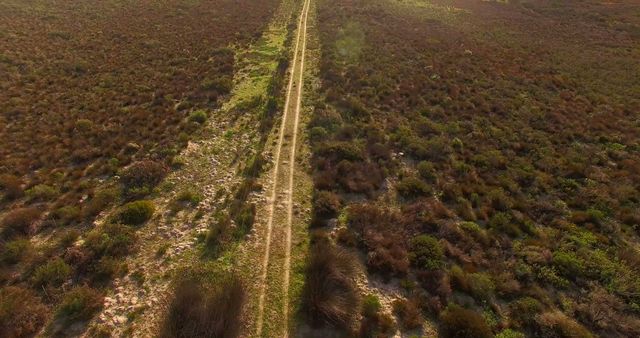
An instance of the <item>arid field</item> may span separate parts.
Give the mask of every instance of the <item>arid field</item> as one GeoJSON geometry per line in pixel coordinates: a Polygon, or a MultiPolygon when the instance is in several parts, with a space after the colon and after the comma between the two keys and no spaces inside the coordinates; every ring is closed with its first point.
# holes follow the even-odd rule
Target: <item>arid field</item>
{"type": "Polygon", "coordinates": [[[107,0],[0,0],[0,337],[372,337],[513,338],[640,337],[640,3],[634,0],[107,0]]]}

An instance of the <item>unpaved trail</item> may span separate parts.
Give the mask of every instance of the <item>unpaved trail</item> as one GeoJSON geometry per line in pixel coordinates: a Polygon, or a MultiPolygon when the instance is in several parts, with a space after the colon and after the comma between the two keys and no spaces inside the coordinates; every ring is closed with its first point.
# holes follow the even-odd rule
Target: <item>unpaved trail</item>
{"type": "MultiPolygon", "coordinates": [[[[255,335],[259,337],[263,336],[266,301],[282,302],[282,315],[274,315],[279,321],[283,332],[280,336],[288,336],[289,293],[292,237],[294,176],[296,157],[296,152],[303,86],[304,64],[306,44],[307,19],[310,0],[305,0],[299,17],[292,64],[291,65],[283,115],[274,157],[274,165],[272,173],[271,192],[267,201],[266,232],[264,238],[264,253],[262,259],[262,269],[258,289],[258,306],[255,324],[255,335]],[[272,276],[276,279],[282,278],[281,285],[281,295],[275,299],[268,299],[269,288],[277,288],[279,283],[270,280],[272,270],[281,271],[283,276],[272,276]],[[288,159],[284,160],[282,154],[289,152],[288,159]],[[271,269],[279,263],[283,265],[279,268],[271,269]],[[286,206],[282,208],[282,199],[286,206]]],[[[266,333],[269,337],[275,333],[266,333]]]]}

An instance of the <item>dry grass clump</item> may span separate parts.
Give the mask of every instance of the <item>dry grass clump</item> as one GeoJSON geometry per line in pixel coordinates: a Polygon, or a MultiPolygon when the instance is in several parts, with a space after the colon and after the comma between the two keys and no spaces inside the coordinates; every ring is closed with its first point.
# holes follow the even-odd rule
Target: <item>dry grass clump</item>
{"type": "Polygon", "coordinates": [[[237,337],[240,329],[240,315],[246,292],[240,280],[236,278],[227,278],[212,285],[193,279],[187,279],[181,282],[176,286],[173,297],[163,321],[159,336],[165,338],[186,337],[226,337],[230,338],[237,337]]]}
{"type": "Polygon", "coordinates": [[[346,330],[352,326],[357,314],[355,310],[358,306],[359,298],[354,279],[357,269],[355,257],[343,249],[334,246],[325,238],[316,239],[312,246],[306,271],[305,284],[302,294],[302,310],[308,322],[314,326],[328,325],[346,330]]]}

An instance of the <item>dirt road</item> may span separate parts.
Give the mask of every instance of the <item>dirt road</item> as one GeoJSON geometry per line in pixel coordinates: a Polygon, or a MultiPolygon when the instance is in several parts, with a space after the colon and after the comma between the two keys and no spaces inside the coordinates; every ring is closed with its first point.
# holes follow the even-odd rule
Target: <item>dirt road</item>
{"type": "Polygon", "coordinates": [[[303,79],[307,32],[307,19],[310,0],[305,0],[298,22],[293,58],[290,69],[285,105],[276,148],[272,176],[272,183],[268,199],[264,253],[262,260],[258,307],[256,316],[256,336],[288,336],[289,308],[289,294],[292,232],[294,175],[296,160],[296,152],[303,86],[303,79]],[[280,323],[271,323],[271,327],[282,327],[281,333],[270,332],[266,334],[263,330],[265,319],[265,307],[271,312],[281,311],[281,314],[266,315],[280,323]],[[281,290],[269,290],[269,288],[280,288],[281,290]]]}

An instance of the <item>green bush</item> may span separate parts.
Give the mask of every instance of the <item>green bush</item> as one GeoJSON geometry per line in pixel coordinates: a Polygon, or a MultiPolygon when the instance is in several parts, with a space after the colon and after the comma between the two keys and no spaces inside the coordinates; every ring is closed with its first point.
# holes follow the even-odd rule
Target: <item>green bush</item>
{"type": "Polygon", "coordinates": [[[553,253],[552,262],[558,269],[561,274],[568,278],[574,279],[574,278],[582,276],[584,273],[584,261],[575,255],[575,253],[563,251],[557,251],[553,253]]]}
{"type": "Polygon", "coordinates": [[[195,122],[201,124],[205,123],[208,117],[206,111],[202,110],[198,110],[191,112],[189,115],[189,120],[193,122],[195,122]]]}
{"type": "Polygon", "coordinates": [[[125,204],[118,213],[117,219],[124,224],[131,225],[140,225],[144,223],[150,219],[155,211],[155,207],[152,201],[145,200],[140,200],[125,204]]]}
{"type": "Polygon", "coordinates": [[[7,286],[0,289],[0,337],[33,337],[40,329],[47,319],[48,310],[39,297],[31,290],[17,286],[7,286]]]}
{"type": "Polygon", "coordinates": [[[489,300],[492,296],[494,292],[495,288],[495,284],[493,280],[490,275],[486,273],[479,272],[477,273],[472,273],[467,275],[468,280],[471,293],[477,298],[481,300],[489,300]]]}
{"type": "Polygon", "coordinates": [[[489,338],[493,337],[492,331],[482,316],[473,310],[466,309],[454,304],[450,304],[441,315],[441,333],[444,338],[489,338]]]}
{"type": "Polygon", "coordinates": [[[204,90],[212,90],[217,92],[221,94],[225,94],[230,93],[233,87],[233,80],[229,77],[220,77],[213,79],[207,78],[201,81],[201,88],[204,90]]]}
{"type": "Polygon", "coordinates": [[[66,223],[80,220],[81,213],[80,209],[76,206],[65,206],[55,210],[51,212],[50,217],[56,220],[62,221],[62,222],[66,223]]]}
{"type": "Polygon", "coordinates": [[[381,305],[379,300],[377,296],[373,294],[369,294],[364,297],[362,301],[362,312],[363,316],[368,317],[375,317],[381,309],[381,305]]]}
{"type": "Polygon", "coordinates": [[[60,258],[56,258],[51,260],[45,264],[40,266],[35,270],[32,278],[33,284],[37,287],[47,286],[58,287],[70,277],[72,272],[72,268],[60,258]]]}
{"type": "Polygon", "coordinates": [[[398,183],[396,188],[398,192],[401,196],[405,198],[409,198],[424,197],[432,195],[432,190],[430,186],[421,180],[415,177],[410,176],[404,178],[398,183]]]}
{"type": "Polygon", "coordinates": [[[521,235],[521,231],[518,225],[513,222],[510,214],[502,212],[497,212],[499,213],[494,214],[489,221],[489,227],[500,233],[504,233],[511,236],[516,237],[521,235]]]}
{"type": "Polygon", "coordinates": [[[13,264],[17,263],[24,257],[29,254],[32,249],[31,242],[27,239],[17,239],[6,243],[0,257],[1,261],[8,264],[13,264]]]}
{"type": "Polygon", "coordinates": [[[180,202],[191,204],[193,206],[197,205],[202,201],[203,197],[201,194],[192,189],[185,189],[178,193],[176,200],[180,202]]]}
{"type": "Polygon", "coordinates": [[[327,131],[322,127],[317,126],[312,128],[309,131],[309,136],[311,140],[311,141],[315,142],[324,141],[327,136],[327,131]]]}
{"type": "Polygon", "coordinates": [[[511,329],[505,329],[503,330],[497,334],[496,334],[494,338],[526,338],[525,334],[511,329]]]}
{"type": "Polygon", "coordinates": [[[51,200],[58,196],[60,192],[58,189],[48,185],[43,184],[39,184],[25,191],[27,197],[31,200],[38,200],[40,201],[51,200]]]}
{"type": "Polygon", "coordinates": [[[105,223],[100,227],[93,230],[87,234],[84,245],[89,250],[99,257],[104,256],[121,257],[127,255],[135,242],[135,233],[132,228],[125,225],[115,223],[105,223]]]}
{"type": "Polygon", "coordinates": [[[108,188],[97,191],[91,199],[87,203],[83,211],[84,216],[88,218],[94,217],[96,216],[105,209],[117,201],[119,197],[119,191],[114,188],[108,188]]]}
{"type": "Polygon", "coordinates": [[[341,205],[340,197],[336,194],[330,191],[320,190],[322,191],[317,191],[314,197],[314,213],[316,217],[324,219],[325,218],[335,217],[338,213],[340,211],[341,205]]]}
{"type": "Polygon", "coordinates": [[[411,242],[411,250],[409,254],[409,258],[412,265],[420,269],[429,270],[437,270],[444,266],[444,255],[442,247],[436,238],[428,235],[420,235],[413,238],[411,242]]]}
{"type": "Polygon", "coordinates": [[[520,327],[526,327],[531,325],[534,321],[536,315],[540,313],[544,310],[544,306],[540,302],[534,298],[530,297],[525,297],[519,299],[515,301],[509,305],[509,310],[510,316],[515,323],[520,327]]]}
{"type": "Polygon", "coordinates": [[[432,180],[436,178],[436,171],[434,166],[432,162],[426,161],[422,161],[418,163],[417,168],[419,175],[424,179],[428,180],[432,180]]]}
{"type": "Polygon", "coordinates": [[[79,321],[83,321],[91,319],[96,312],[102,307],[103,302],[103,298],[100,292],[87,286],[80,286],[71,290],[65,294],[62,301],[58,307],[55,314],[56,318],[61,320],[65,323],[68,324],[79,321]]]}

